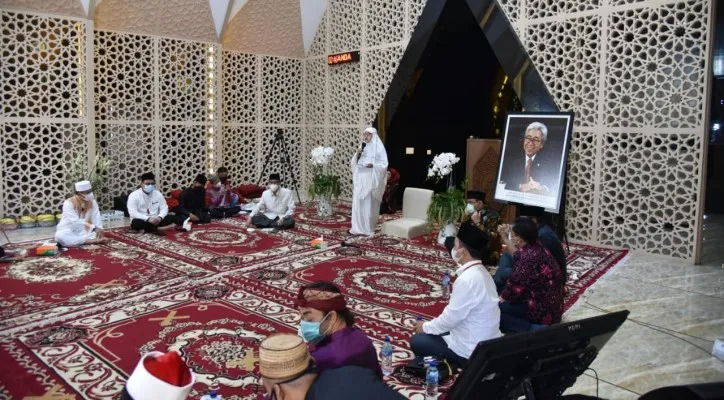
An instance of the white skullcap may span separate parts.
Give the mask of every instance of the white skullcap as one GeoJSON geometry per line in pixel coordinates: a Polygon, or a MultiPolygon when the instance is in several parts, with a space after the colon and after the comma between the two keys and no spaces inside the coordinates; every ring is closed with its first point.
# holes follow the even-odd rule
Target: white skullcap
{"type": "Polygon", "coordinates": [[[76,193],[77,192],[81,192],[89,190],[93,189],[92,188],[91,182],[87,181],[80,181],[75,184],[76,193]]]}
{"type": "Polygon", "coordinates": [[[366,128],[364,132],[366,133],[368,132],[373,134],[377,134],[378,133],[376,129],[373,127],[370,127],[366,128]]]}

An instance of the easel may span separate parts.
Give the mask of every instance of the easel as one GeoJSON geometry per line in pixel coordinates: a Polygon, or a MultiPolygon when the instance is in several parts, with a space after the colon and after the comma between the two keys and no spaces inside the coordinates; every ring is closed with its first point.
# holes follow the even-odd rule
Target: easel
{"type": "Polygon", "coordinates": [[[261,174],[257,182],[257,186],[260,185],[265,175],[266,169],[270,162],[273,153],[277,143],[281,143],[282,157],[282,162],[285,163],[291,178],[292,184],[297,195],[298,200],[301,205],[302,201],[298,191],[298,184],[292,168],[287,146],[284,137],[282,129],[278,127],[274,140],[265,160],[261,174]]]}

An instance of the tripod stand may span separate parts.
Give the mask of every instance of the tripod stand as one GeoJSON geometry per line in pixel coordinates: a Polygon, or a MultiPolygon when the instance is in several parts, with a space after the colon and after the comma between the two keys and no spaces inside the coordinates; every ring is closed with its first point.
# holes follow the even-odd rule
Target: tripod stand
{"type": "Polygon", "coordinates": [[[281,161],[286,164],[292,184],[297,195],[299,203],[301,204],[301,198],[298,191],[298,185],[291,163],[288,150],[282,129],[278,127],[274,140],[265,160],[263,169],[257,183],[258,187],[265,175],[266,169],[270,162],[273,152],[279,142],[280,144],[282,153],[281,154],[281,161]]]}

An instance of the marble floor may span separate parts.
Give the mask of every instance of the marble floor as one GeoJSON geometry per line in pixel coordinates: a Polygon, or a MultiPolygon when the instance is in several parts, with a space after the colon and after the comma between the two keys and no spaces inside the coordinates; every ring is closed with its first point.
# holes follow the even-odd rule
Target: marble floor
{"type": "MultiPolygon", "coordinates": [[[[598,392],[600,397],[608,399],[636,399],[642,394],[659,387],[671,385],[717,381],[724,381],[724,362],[711,357],[714,338],[724,337],[724,268],[720,255],[712,252],[706,255],[705,265],[695,266],[673,260],[632,253],[587,291],[580,301],[564,316],[567,321],[600,315],[608,311],[630,310],[629,318],[603,349],[592,365],[598,375],[598,392]]],[[[53,227],[7,232],[13,242],[51,238],[54,232],[53,227]]],[[[567,393],[596,395],[597,383],[592,372],[588,370],[567,393]]],[[[713,228],[704,231],[708,242],[724,238],[724,229],[713,226],[713,222],[724,219],[707,219],[713,228]]],[[[111,226],[128,225],[128,220],[112,221],[111,226]]]]}

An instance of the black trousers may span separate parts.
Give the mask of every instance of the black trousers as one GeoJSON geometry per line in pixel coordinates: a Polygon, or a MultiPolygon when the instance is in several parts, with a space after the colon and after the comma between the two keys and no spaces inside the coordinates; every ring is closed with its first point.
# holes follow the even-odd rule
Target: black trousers
{"type": "Polygon", "coordinates": [[[158,225],[154,225],[146,221],[139,219],[133,219],[131,222],[131,230],[142,231],[149,233],[157,231],[159,227],[167,226],[173,224],[182,225],[185,218],[181,219],[183,217],[168,215],[166,215],[158,225]]]}
{"type": "Polygon", "coordinates": [[[294,228],[295,224],[294,219],[290,216],[285,217],[282,221],[281,225],[277,224],[279,217],[272,220],[263,214],[257,214],[256,216],[252,217],[251,222],[255,227],[260,228],[266,228],[289,229],[294,228]]]}

